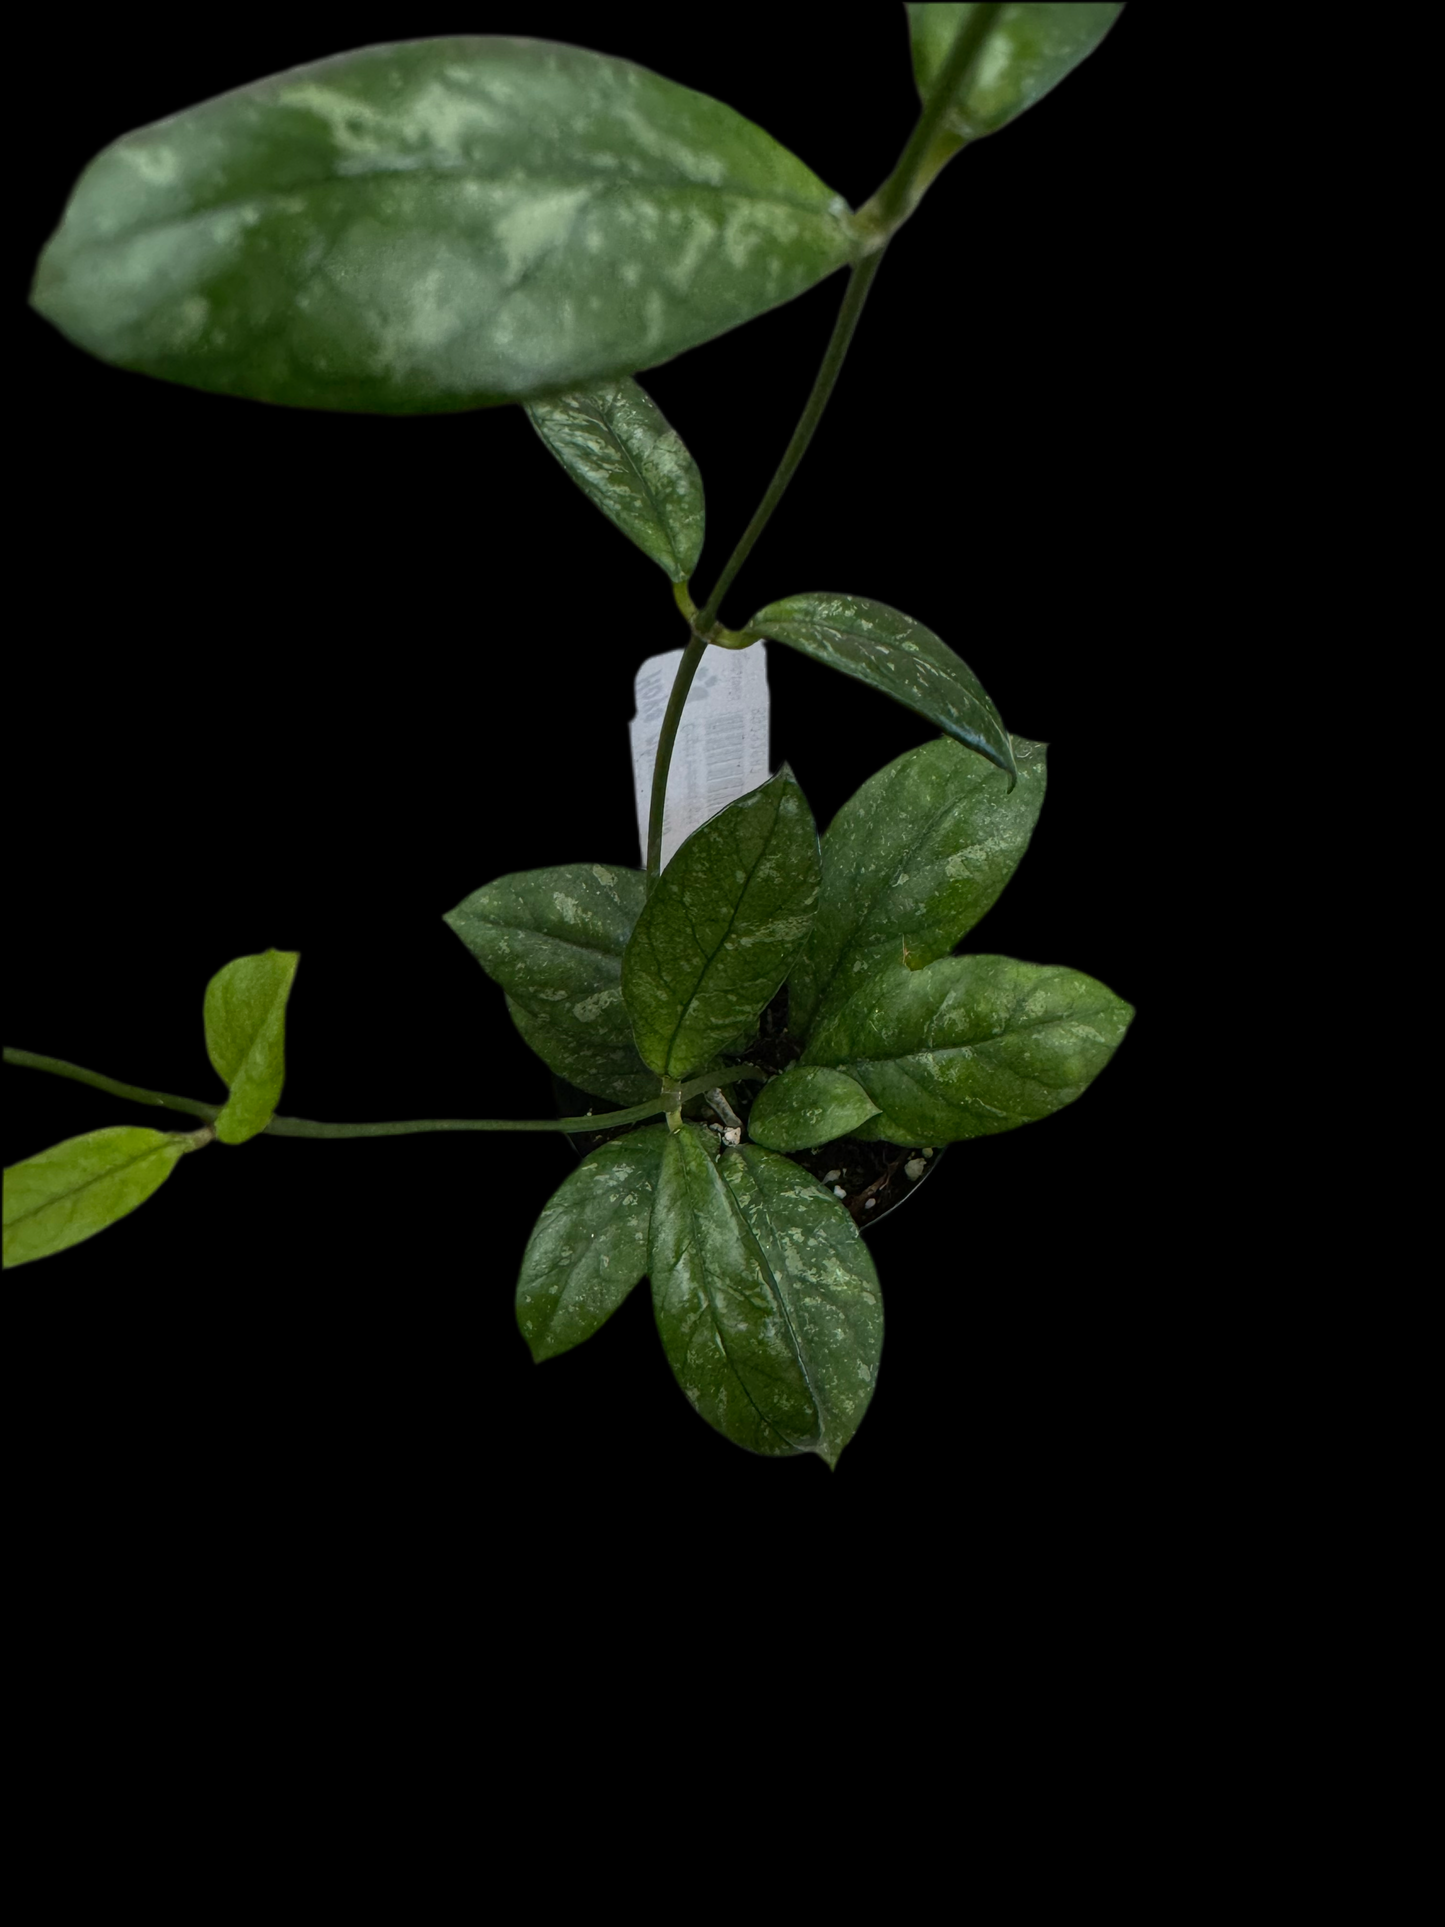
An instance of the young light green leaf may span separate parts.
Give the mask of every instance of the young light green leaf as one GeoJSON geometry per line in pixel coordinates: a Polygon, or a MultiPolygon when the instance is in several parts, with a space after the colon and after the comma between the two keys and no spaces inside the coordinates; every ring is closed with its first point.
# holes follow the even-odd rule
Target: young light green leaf
{"type": "Polygon", "coordinates": [[[1010,794],[1003,772],[950,738],[940,737],[897,758],[865,783],[843,806],[823,838],[822,888],[812,932],[789,977],[788,1022],[791,1034],[804,1040],[823,1006],[838,1004],[881,964],[898,960],[916,970],[948,953],[996,901],[1025,851],[1040,812],[1045,788],[1045,746],[1011,738],[1019,782],[1010,794]]]}
{"type": "Polygon", "coordinates": [[[69,1139],[5,1169],[3,1179],[3,1265],[10,1268],[53,1254],[85,1240],[131,1212],[163,1183],[180,1157],[211,1137],[209,1128],[189,1133],[164,1132],[141,1126],[109,1126],[69,1139]]]}
{"type": "Polygon", "coordinates": [[[1075,1100],[1106,1065],[1134,1015],[1132,1007],[1089,976],[1063,968],[1028,964],[994,954],[943,958],[916,972],[901,964],[883,966],[815,1030],[801,1061],[846,1069],[864,1088],[890,1122],[893,1141],[935,1145],[1000,1132],[1048,1115],[1075,1100]]]}
{"type": "MultiPolygon", "coordinates": [[[[1100,4],[1095,0],[1081,0],[1076,4],[1027,3],[1017,0],[1005,6],[947,113],[943,127],[956,146],[998,130],[1049,92],[1101,42],[1122,10],[1122,4],[1100,4]]],[[[974,4],[908,4],[915,77],[921,99],[926,102],[935,79],[974,4]]]]}
{"type": "Polygon", "coordinates": [[[528,399],[657,365],[801,294],[851,259],[855,248],[847,203],[767,133],[726,105],[626,60],[539,39],[465,35],[367,46],[246,84],[122,136],[90,161],[39,260],[30,302],[68,338],[101,360],[191,387],[289,406],[388,414],[451,412],[528,399]]]}
{"type": "Polygon", "coordinates": [[[820,882],[818,839],[804,795],[786,764],[769,782],[731,803],[692,833],[675,852],[640,914],[622,960],[622,988],[640,1055],[659,1074],[682,1079],[707,1063],[764,1010],[786,976],[810,928],[820,882]]]}
{"type": "Polygon", "coordinates": [[[527,1244],[516,1293],[517,1321],[537,1363],[564,1352],[585,1341],[608,1319],[647,1270],[652,1203],[658,1184],[667,1130],[659,1125],[645,1127],[601,1145],[562,1183],[543,1210],[527,1244]]]}
{"type": "Polygon", "coordinates": [[[779,1153],[810,1149],[851,1133],[868,1118],[876,1116],[879,1109],[861,1085],[845,1072],[823,1066],[794,1065],[785,1073],[771,1078],[759,1093],[748,1116],[747,1133],[758,1144],[779,1153]]]}
{"type": "Polygon", "coordinates": [[[207,986],[203,1004],[206,1044],[212,1065],[230,1090],[230,1097],[215,1122],[216,1136],[226,1144],[240,1144],[265,1129],[275,1112],[284,1082],[284,1015],[300,954],[271,950],[236,959],[221,968],[207,986]]]}
{"type": "Polygon", "coordinates": [[[628,375],[527,404],[526,411],[539,436],[592,502],[676,582],[686,582],[696,567],[704,540],[704,502],[701,475],[688,449],[649,396],[628,375]]]}
{"type": "Polygon", "coordinates": [[[625,1106],[657,1095],[658,1080],[638,1054],[621,988],[622,956],[647,895],[644,873],[618,866],[571,864],[504,876],[467,897],[443,918],[507,995],[507,1007],[522,1037],[553,1071],[581,1089],[625,1106]]]}
{"type": "Polygon", "coordinates": [[[1016,771],[1009,735],[995,708],[969,667],[931,630],[888,605],[858,597],[811,592],[774,602],[752,617],[745,629],[792,647],[822,663],[863,682],[924,715],[945,732],[1003,769],[1014,783],[1016,771]]]}
{"type": "Polygon", "coordinates": [[[819,1418],[819,1437],[813,1448],[832,1468],[862,1420],[874,1390],[883,1342],[883,1313],[880,1286],[872,1258],[848,1211],[826,1188],[791,1161],[752,1145],[722,1154],[717,1165],[763,1257],[772,1289],[782,1309],[819,1418]]]}

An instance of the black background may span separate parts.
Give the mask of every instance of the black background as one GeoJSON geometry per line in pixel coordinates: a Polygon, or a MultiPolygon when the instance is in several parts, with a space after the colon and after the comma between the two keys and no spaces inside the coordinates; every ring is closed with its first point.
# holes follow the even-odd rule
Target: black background
{"type": "MultiPolygon", "coordinates": [[[[828,414],[787,497],[723,606],[734,626],[777,595],[840,588],[889,602],[932,626],[969,661],[1014,731],[1050,743],[1049,796],[1026,861],[968,946],[1090,972],[1139,1009],[1125,1046],[1080,1103],[1042,1124],[963,1147],[873,1239],[888,1319],[878,1393],[840,1468],[745,1455],[691,1413],[662,1356],[644,1286],[585,1347],[535,1368],[513,1322],[512,1287],[533,1218],[574,1162],[562,1138],[457,1136],[332,1143],[266,1139],[185,1159],[155,1198],[97,1238],[6,1280],[35,1421],[25,1449],[70,1530],[139,1563],[168,1548],[205,1585],[266,1585],[280,1571],[421,1572],[441,1590],[481,1552],[586,1543],[622,1559],[625,1523],[682,1552],[700,1533],[830,1534],[840,1561],[855,1529],[922,1529],[928,1542],[1081,1548],[1150,1535],[1185,1464],[1167,1421],[1188,1371],[1189,1319],[1157,1246],[1173,1169],[1170,874],[1159,843],[1176,782],[1157,758],[1179,500],[1191,485],[1172,430],[1185,296],[1161,207],[1197,131],[1188,94],[1147,83],[1181,56],[1150,9],[1134,5],[1089,62],[1013,126],[952,162],[888,252],[828,414]]],[[[219,1101],[200,1026],[203,986],[227,959],[275,945],[302,954],[289,1011],[284,1112],[324,1119],[544,1115],[549,1083],[441,913],[497,874],[569,861],[638,862],[627,733],[637,663],[684,640],[664,577],[573,489],[517,408],[410,420],[303,413],[206,395],[102,366],[25,308],[26,266],[10,286],[24,374],[13,466],[23,478],[18,567],[38,591],[11,660],[7,772],[12,887],[5,1040],[144,1084],[219,1101]]],[[[373,42],[463,31],[517,32],[598,47],[724,99],[786,143],[856,207],[892,168],[916,113],[903,8],[741,8],[650,13],[584,8],[274,10],[186,44],[132,16],[64,45],[64,109],[13,201],[12,244],[32,263],[92,154],[131,128],[283,68],[373,42]]],[[[642,377],[702,467],[710,533],[695,587],[707,590],[766,484],[806,397],[845,285],[843,277],[642,377]]],[[[931,733],[921,720],[777,646],[769,648],[773,761],[790,760],[821,828],[865,777],[931,733]]],[[[185,1121],[7,1067],[5,1162],[104,1123],[185,1121]]]]}

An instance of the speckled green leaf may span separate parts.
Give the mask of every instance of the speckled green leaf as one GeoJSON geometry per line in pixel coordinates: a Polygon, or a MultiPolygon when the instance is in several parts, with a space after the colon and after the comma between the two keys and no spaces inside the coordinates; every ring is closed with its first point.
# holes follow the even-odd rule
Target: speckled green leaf
{"type": "Polygon", "coordinates": [[[240,1144],[262,1131],[273,1117],[284,1084],[284,1033],[286,1008],[300,954],[272,950],[232,960],[212,977],[204,994],[203,1015],[207,1049],[212,1065],[231,1093],[215,1122],[216,1135],[223,1144],[240,1144]]]}
{"type": "Polygon", "coordinates": [[[624,1106],[657,1095],[658,1081],[637,1052],[621,988],[622,956],[647,893],[642,872],[615,866],[572,864],[504,876],[467,897],[443,918],[507,995],[508,1008],[522,1036],[555,1073],[581,1088],[624,1106]]]}
{"type": "Polygon", "coordinates": [[[785,978],[811,927],[820,881],[818,840],[808,805],[787,764],[769,782],[731,803],[692,833],[675,853],[638,918],[623,959],[622,986],[639,1052],[654,1071],[684,1079],[727,1046],[767,1005],[785,978]]]}
{"type": "Polygon", "coordinates": [[[993,705],[969,667],[929,628],[887,605],[859,597],[812,592],[774,602],[752,617],[746,629],[787,645],[840,672],[865,683],[924,715],[948,734],[998,765],[1014,781],[1015,773],[1009,735],[993,705]]]}
{"type": "Polygon", "coordinates": [[[903,1148],[920,1148],[922,1143],[920,1137],[880,1111],[852,1129],[849,1135],[863,1141],[879,1140],[897,1145],[903,1148]]]}
{"type": "Polygon", "coordinates": [[[565,1028],[560,1028],[508,996],[505,1006],[525,1044],[560,1078],[599,1099],[615,1105],[634,1104],[659,1095],[659,1079],[642,1064],[629,1035],[609,1041],[607,1035],[589,1033],[586,1028],[564,1016],[565,1028]]]}
{"type": "Polygon", "coordinates": [[[1132,1007],[1094,979],[1066,968],[1034,965],[995,955],[945,957],[916,972],[901,964],[884,966],[815,1029],[802,1061],[844,1068],[863,1086],[900,1134],[895,1141],[935,1145],[1000,1132],[1051,1114],[1076,1099],[1107,1064],[1133,1015],[1132,1007]]]}
{"type": "MultiPolygon", "coordinates": [[[[1123,9],[1121,4],[1101,4],[1088,0],[1073,4],[1052,4],[1013,0],[1003,10],[946,115],[944,127],[957,146],[998,130],[1050,91],[1100,43],[1123,9]]],[[[975,11],[972,0],[965,4],[912,4],[908,5],[915,76],[921,100],[925,100],[964,20],[975,11]]]]}
{"type": "Polygon", "coordinates": [[[882,1298],[871,1256],[844,1206],[798,1166],[755,1145],[720,1153],[710,1133],[686,1124],[677,1136],[667,1138],[652,1219],[650,1267],[656,1323],[675,1376],[696,1410],[724,1436],[752,1451],[772,1455],[815,1451],[832,1467],[856,1431],[874,1390],[883,1340],[882,1298]]]}
{"type": "Polygon", "coordinates": [[[195,1134],[166,1132],[139,1126],[109,1126],[69,1139],[5,1169],[3,1180],[3,1262],[6,1269],[61,1251],[88,1238],[132,1211],[166,1180],[179,1157],[195,1147],[195,1134]]]}
{"type": "Polygon", "coordinates": [[[771,1078],[757,1095],[748,1117],[748,1134],[758,1144],[780,1153],[809,1149],[853,1132],[863,1121],[877,1114],[878,1107],[859,1083],[845,1072],[825,1067],[794,1064],[782,1074],[771,1078]]]}
{"type": "Polygon", "coordinates": [[[542,1211],[526,1247],[516,1294],[517,1321],[537,1363],[564,1352],[587,1340],[608,1319],[647,1270],[652,1206],[668,1131],[661,1125],[645,1127],[599,1146],[562,1183],[542,1211]]]}
{"type": "Polygon", "coordinates": [[[794,1163],[755,1145],[722,1153],[717,1165],[761,1252],[819,1417],[819,1438],[812,1448],[833,1467],[864,1416],[875,1386],[883,1339],[883,1310],[879,1282],[872,1258],[849,1212],[825,1187],[794,1163]]]}
{"type": "Polygon", "coordinates": [[[289,406],[389,414],[449,412],[518,401],[654,366],[803,293],[853,256],[847,204],[770,135],[726,105],[623,59],[540,39],[465,35],[367,46],[246,84],[120,137],[90,161],[39,259],[30,302],[68,338],[103,361],[192,387],[289,406]]]}
{"type": "Polygon", "coordinates": [[[1002,771],[946,736],[906,752],[866,782],[840,810],[823,839],[823,880],[814,928],[789,977],[788,1024],[793,1036],[804,1039],[823,1005],[840,1003],[882,962],[899,961],[916,970],[949,952],[996,901],[1028,845],[1041,808],[1045,786],[1045,746],[1011,738],[1019,781],[1011,792],[1002,771]]]}
{"type": "Polygon", "coordinates": [[[625,376],[528,404],[527,413],[542,440],[593,503],[676,582],[686,582],[698,563],[704,537],[704,497],[700,471],[682,440],[640,385],[625,376]]]}
{"type": "Polygon", "coordinates": [[[702,1128],[685,1124],[677,1135],[668,1134],[652,1215],[649,1265],[655,1317],[665,1353],[682,1390],[703,1418],[732,1441],[758,1454],[787,1455],[819,1449],[824,1440],[820,1416],[776,1280],[718,1164],[718,1141],[702,1128]]]}

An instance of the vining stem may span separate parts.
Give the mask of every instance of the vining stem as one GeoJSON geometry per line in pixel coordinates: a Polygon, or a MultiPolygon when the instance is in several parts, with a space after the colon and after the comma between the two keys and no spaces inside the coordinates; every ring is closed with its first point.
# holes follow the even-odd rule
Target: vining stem
{"type": "Polygon", "coordinates": [[[49,1072],[85,1083],[110,1094],[136,1103],[163,1107],[212,1121],[219,1115],[222,1106],[142,1088],[116,1080],[60,1059],[5,1047],[3,1053],[5,1063],[49,1072]]]}
{"type": "Polygon", "coordinates": [[[861,222],[878,225],[886,239],[911,215],[925,187],[946,158],[958,149],[959,141],[946,136],[940,125],[966,76],[974,66],[989,33],[1004,7],[990,2],[976,5],[958,30],[946,60],[939,71],[919,119],[893,172],[859,212],[861,222]]]}
{"type": "MultiPolygon", "coordinates": [[[[616,1111],[541,1120],[481,1120],[435,1119],[352,1124],[335,1124],[275,1115],[260,1134],[318,1138],[355,1138],[453,1131],[537,1131],[588,1132],[660,1116],[696,1095],[748,1079],[764,1081],[768,1073],[746,1062],[720,1074],[710,1070],[642,1104],[616,1111]]],[[[5,1047],[3,1053],[5,1063],[42,1070],[81,1082],[136,1103],[156,1105],[213,1121],[224,1107],[126,1084],[60,1059],[5,1047]]]]}
{"type": "Polygon", "coordinates": [[[647,886],[650,894],[660,873],[663,826],[668,770],[686,699],[717,616],[721,600],[780,501],[811,440],[835,384],[864,303],[885,251],[886,244],[852,267],[848,285],[820,370],[797,426],[762,501],[732,553],[704,607],[690,623],[692,632],[674,681],[659,737],[652,780],[647,843],[647,886]]]}
{"type": "Polygon", "coordinates": [[[847,287],[820,369],[794,433],[759,505],[701,610],[690,621],[691,633],[668,700],[656,750],[650,796],[646,859],[647,890],[650,895],[660,874],[664,816],[670,763],[688,694],[718,616],[722,600],[782,498],[818,426],[840,372],[868,294],[892,235],[912,211],[921,175],[934,173],[942,161],[933,150],[946,110],[1002,9],[1000,4],[978,4],[963,23],[897,166],[862,211],[864,224],[882,233],[877,245],[852,266],[847,287]]]}
{"type": "Polygon", "coordinates": [[[704,635],[717,616],[721,601],[779,503],[805,453],[830,398],[885,249],[880,248],[852,266],[847,287],[821,366],[801,416],[762,501],[733,551],[693,627],[704,635]]]}
{"type": "Polygon", "coordinates": [[[659,736],[654,764],[649,810],[646,867],[647,890],[650,895],[660,874],[666,790],[672,754],[688,692],[707,646],[705,639],[694,631],[685,648],[666,706],[659,736]]]}

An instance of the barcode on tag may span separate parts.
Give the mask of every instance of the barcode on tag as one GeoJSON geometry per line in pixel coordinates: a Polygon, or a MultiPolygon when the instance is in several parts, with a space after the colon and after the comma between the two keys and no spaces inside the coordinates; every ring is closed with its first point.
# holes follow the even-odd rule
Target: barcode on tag
{"type": "MultiPolygon", "coordinates": [[[[733,800],[764,784],[769,778],[769,698],[764,641],[742,650],[707,649],[691,686],[670,763],[662,842],[663,868],[688,835],[733,800]]],[[[644,867],[653,770],[663,715],[684,652],[679,649],[646,659],[635,677],[636,714],[630,724],[635,795],[644,867]]]]}

